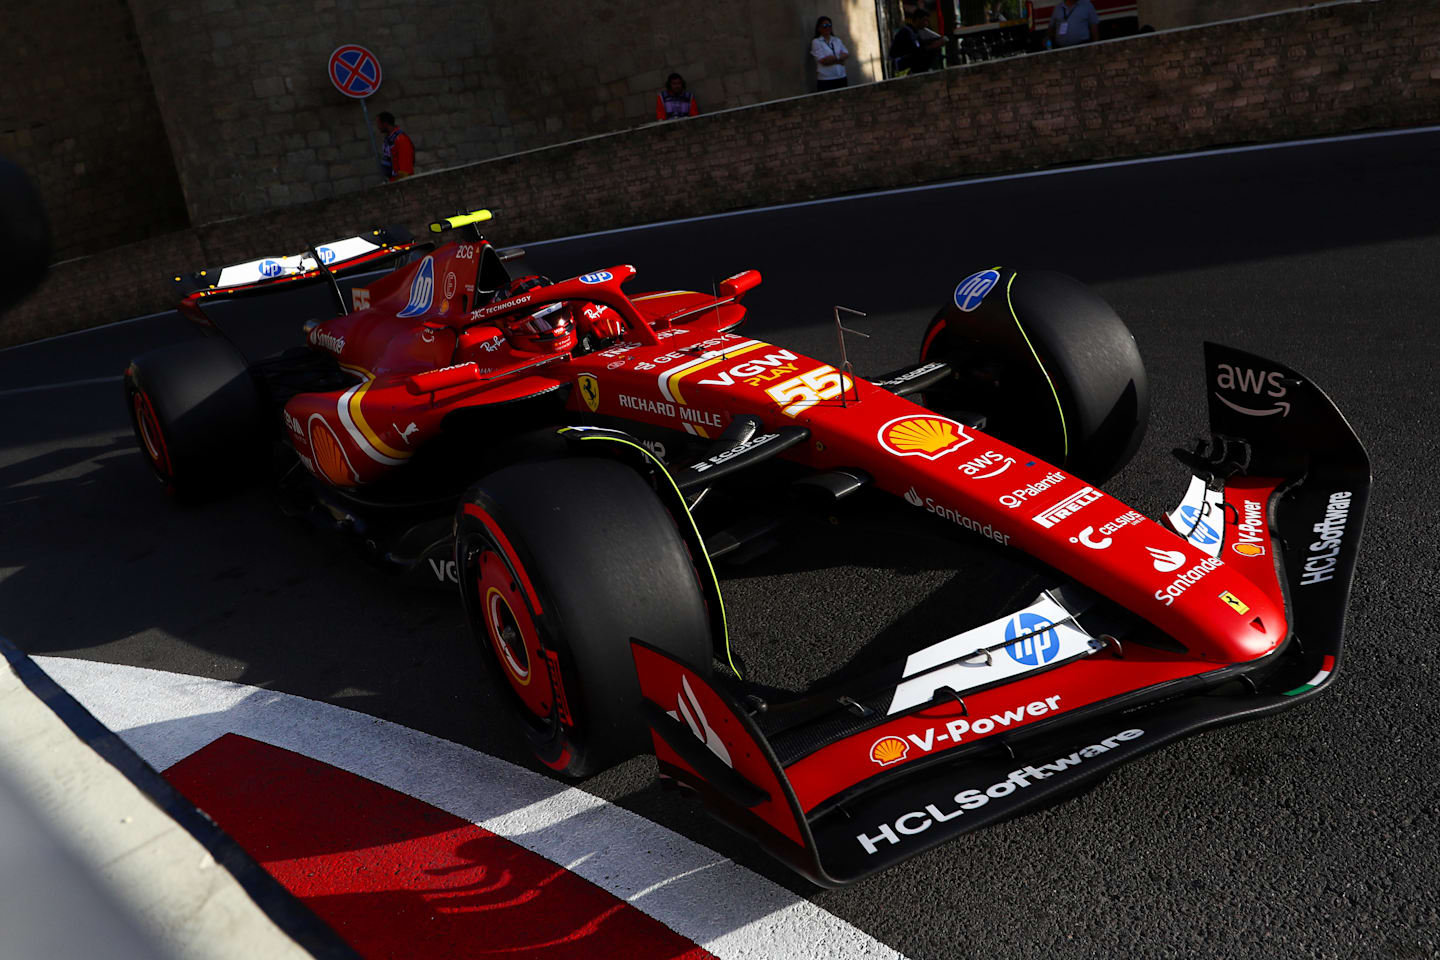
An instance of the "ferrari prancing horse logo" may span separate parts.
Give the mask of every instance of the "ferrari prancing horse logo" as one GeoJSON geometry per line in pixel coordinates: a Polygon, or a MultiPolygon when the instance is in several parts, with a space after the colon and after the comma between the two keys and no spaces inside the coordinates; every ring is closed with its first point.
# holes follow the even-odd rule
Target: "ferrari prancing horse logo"
{"type": "Polygon", "coordinates": [[[593,374],[580,374],[578,378],[579,391],[588,409],[593,413],[597,411],[600,400],[598,380],[593,374]]]}

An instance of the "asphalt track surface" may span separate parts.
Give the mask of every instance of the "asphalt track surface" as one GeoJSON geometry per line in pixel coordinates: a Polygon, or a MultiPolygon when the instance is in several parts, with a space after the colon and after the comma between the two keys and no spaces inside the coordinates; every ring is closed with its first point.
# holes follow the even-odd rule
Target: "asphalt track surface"
{"type": "MultiPolygon", "coordinates": [[[[1438,952],[1440,710],[1433,699],[1436,580],[1440,577],[1436,317],[1439,312],[1440,212],[1431,174],[1440,166],[1440,132],[1426,132],[1091,169],[854,198],[531,246],[533,268],[557,277],[628,261],[640,269],[634,289],[700,288],[748,266],[767,276],[750,298],[750,334],[834,360],[833,304],[867,311],[848,347],[860,373],[911,362],[925,321],[972,268],[999,263],[1057,268],[1092,284],[1131,325],[1151,375],[1151,430],[1136,459],[1106,489],[1154,517],[1179,501],[1187,476],[1168,450],[1205,431],[1200,342],[1210,338],[1284,361],[1325,387],[1368,447],[1376,477],[1350,613],[1343,675],[1328,694],[1280,716],[1202,735],[1143,758],[1073,800],[941,847],[849,889],[817,892],[708,819],[694,801],[654,785],[650,759],[636,759],[581,785],[774,879],[911,957],[1186,956],[1422,957],[1438,952]]],[[[507,733],[477,676],[480,667],[453,600],[412,590],[368,566],[346,542],[281,517],[261,492],[190,510],[166,502],[135,450],[116,379],[130,355],[193,333],[170,314],[0,352],[0,631],[32,654],[84,658],[235,681],[331,702],[534,767],[507,733]]],[[[963,616],[974,580],[943,543],[891,544],[865,526],[813,531],[753,565],[721,572],[736,643],[755,668],[821,672],[877,635],[963,616]]],[[[257,322],[257,340],[294,323],[257,322]]]]}

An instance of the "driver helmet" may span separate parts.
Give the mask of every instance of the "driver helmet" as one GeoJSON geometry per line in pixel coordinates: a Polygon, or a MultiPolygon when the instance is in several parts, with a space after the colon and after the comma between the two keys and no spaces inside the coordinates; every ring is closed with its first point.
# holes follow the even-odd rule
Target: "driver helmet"
{"type": "MultiPolygon", "coordinates": [[[[572,306],[568,303],[561,302],[543,305],[531,313],[506,321],[505,327],[508,338],[516,349],[540,353],[561,353],[573,350],[576,346],[577,336],[572,306]]],[[[537,276],[527,276],[513,281],[496,297],[496,302],[518,296],[529,290],[550,285],[548,278],[537,276]]]]}

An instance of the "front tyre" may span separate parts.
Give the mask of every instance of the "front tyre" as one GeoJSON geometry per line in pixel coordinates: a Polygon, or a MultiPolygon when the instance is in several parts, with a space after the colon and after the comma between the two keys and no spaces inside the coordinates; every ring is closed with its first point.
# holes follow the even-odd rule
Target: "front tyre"
{"type": "Polygon", "coordinates": [[[622,464],[605,459],[565,458],[513,465],[483,478],[465,494],[457,515],[456,554],[462,597],[470,627],[495,688],[538,760],[569,777],[585,777],[651,749],[629,643],[632,636],[660,648],[703,675],[709,674],[712,645],[709,620],[692,559],[669,513],[640,474],[622,464]]]}
{"type": "Polygon", "coordinates": [[[974,273],[958,285],[950,303],[935,315],[922,341],[921,361],[940,360],[950,364],[956,377],[938,390],[926,391],[926,403],[936,409],[977,411],[987,416],[986,432],[1097,484],[1118,472],[1130,460],[1144,436],[1149,410],[1147,377],[1134,337],[1109,304],[1074,278],[1048,271],[995,268],[974,273]]]}

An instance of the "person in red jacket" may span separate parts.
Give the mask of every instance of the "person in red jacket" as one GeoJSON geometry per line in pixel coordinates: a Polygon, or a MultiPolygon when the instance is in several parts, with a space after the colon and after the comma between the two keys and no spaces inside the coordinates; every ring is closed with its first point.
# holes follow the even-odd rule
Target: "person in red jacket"
{"type": "Polygon", "coordinates": [[[685,81],[679,73],[673,73],[668,76],[665,88],[657,95],[656,108],[656,120],[678,119],[688,116],[697,116],[699,112],[698,103],[694,95],[687,90],[685,81]]]}
{"type": "Polygon", "coordinates": [[[394,181],[414,174],[414,146],[410,137],[396,126],[394,115],[387,111],[378,114],[376,124],[383,137],[382,156],[382,170],[387,181],[394,181]]]}

